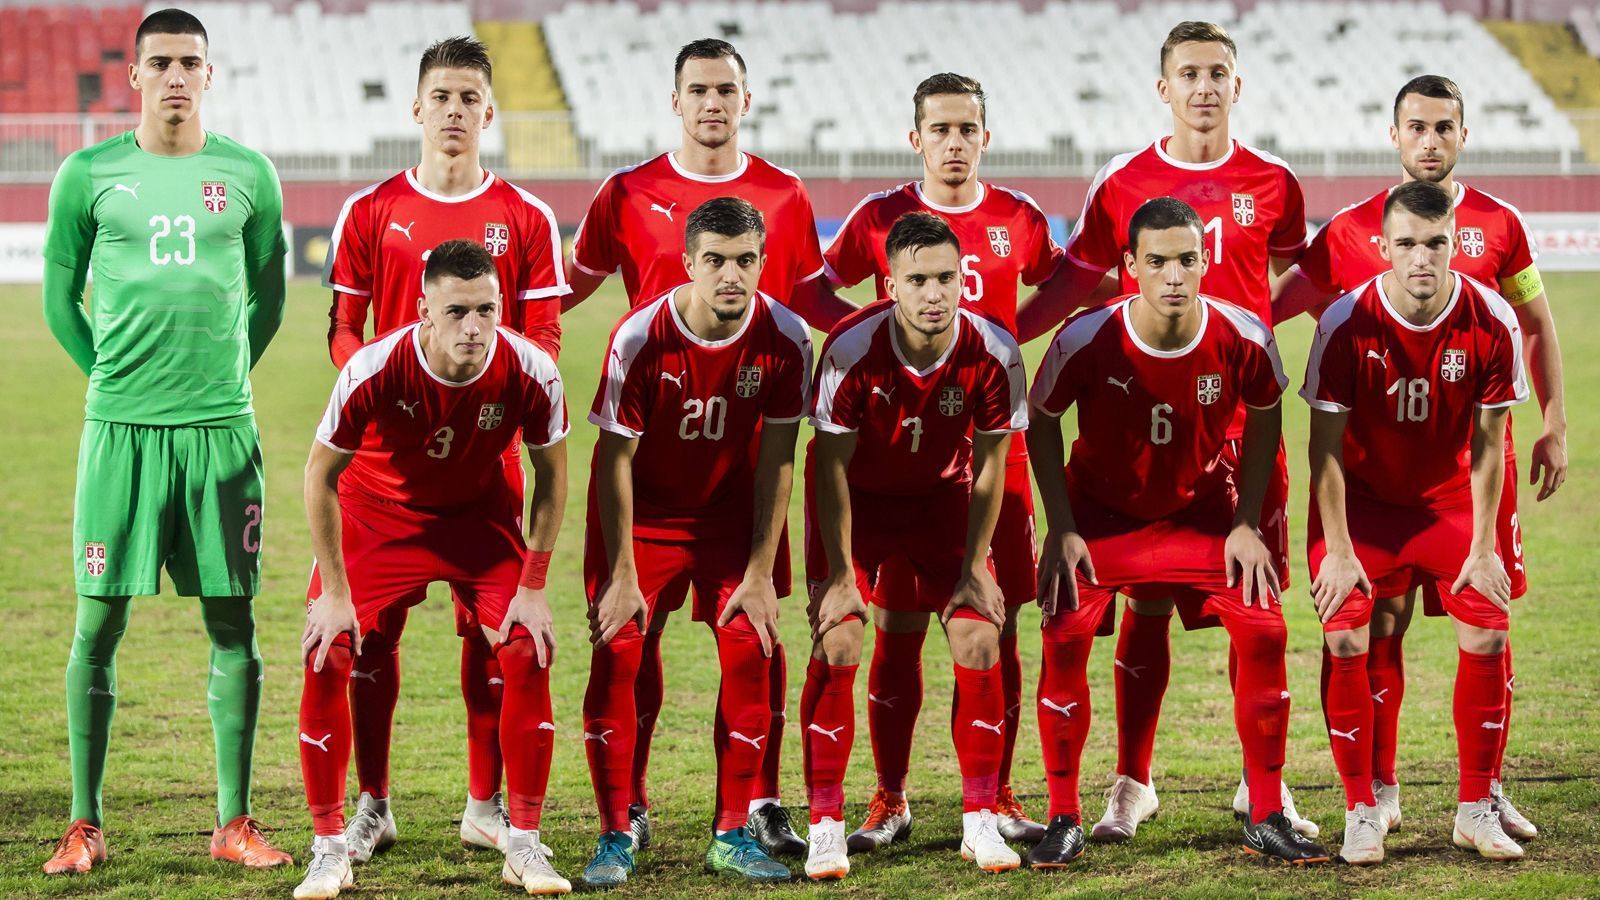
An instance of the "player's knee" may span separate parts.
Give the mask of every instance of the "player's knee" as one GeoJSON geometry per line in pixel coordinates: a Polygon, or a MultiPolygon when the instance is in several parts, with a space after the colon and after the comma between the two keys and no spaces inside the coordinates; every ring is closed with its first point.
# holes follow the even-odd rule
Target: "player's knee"
{"type": "Polygon", "coordinates": [[[999,629],[992,623],[985,619],[953,618],[945,626],[953,661],[962,668],[985,670],[992,668],[999,663],[999,629]]]}
{"type": "Polygon", "coordinates": [[[879,630],[890,633],[923,633],[928,629],[931,616],[928,612],[897,611],[874,606],[872,610],[875,626],[879,630]]]}
{"type": "Polygon", "coordinates": [[[813,653],[813,658],[819,659],[831,666],[852,666],[859,665],[862,651],[864,624],[858,619],[852,618],[833,627],[816,643],[813,653]]]}
{"type": "Polygon", "coordinates": [[[1253,664],[1271,664],[1282,665],[1287,647],[1287,628],[1281,622],[1269,623],[1252,623],[1236,631],[1232,636],[1234,649],[1242,662],[1247,660],[1253,664]]]}
{"type": "Polygon", "coordinates": [[[1505,651],[1508,641],[1508,631],[1488,629],[1458,623],[1458,646],[1466,652],[1481,655],[1496,655],[1505,651]]]}
{"type": "Polygon", "coordinates": [[[1365,627],[1330,632],[1325,635],[1325,642],[1329,651],[1334,657],[1347,658],[1360,655],[1368,652],[1369,644],[1369,630],[1365,627]]]}
{"type": "Polygon", "coordinates": [[[348,634],[340,634],[328,648],[320,673],[313,673],[312,664],[315,660],[315,650],[307,662],[307,675],[314,674],[320,677],[333,677],[348,680],[354,664],[355,654],[348,634]]]}
{"type": "Polygon", "coordinates": [[[526,628],[519,624],[513,627],[506,640],[498,645],[494,651],[495,657],[505,675],[512,678],[517,674],[525,674],[540,668],[534,637],[526,628]]]}

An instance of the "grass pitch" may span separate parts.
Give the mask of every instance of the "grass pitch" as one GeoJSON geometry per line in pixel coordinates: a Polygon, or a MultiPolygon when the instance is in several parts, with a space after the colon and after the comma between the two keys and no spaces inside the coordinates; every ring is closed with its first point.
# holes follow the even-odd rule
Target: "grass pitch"
{"type": "MultiPolygon", "coordinates": [[[[1174,666],[1158,743],[1155,776],[1163,810],[1129,845],[1095,846],[1066,874],[986,876],[959,860],[959,780],[948,732],[951,673],[941,636],[926,646],[927,693],[909,785],[918,825],[912,841],[862,858],[844,884],[778,886],[781,893],[899,896],[1080,893],[1089,896],[1568,896],[1600,895],[1600,737],[1596,671],[1600,645],[1596,538],[1600,426],[1591,404],[1600,393],[1600,277],[1552,274],[1548,281],[1565,346],[1572,479],[1553,500],[1535,507],[1524,485],[1523,525],[1533,588],[1514,608],[1519,687],[1505,775],[1515,802],[1543,829],[1521,864],[1491,864],[1449,846],[1456,769],[1449,700],[1456,655],[1444,621],[1416,618],[1407,642],[1408,682],[1400,754],[1406,821],[1383,866],[1365,870],[1337,865],[1296,872],[1243,858],[1228,807],[1239,769],[1221,630],[1173,634],[1174,666]]],[[[269,473],[264,587],[255,612],[268,676],[257,740],[254,810],[302,864],[272,873],[248,872],[210,860],[206,843],[214,818],[214,781],[205,698],[207,647],[195,602],[169,596],[139,599],[118,659],[121,690],[105,794],[110,861],[86,877],[46,879],[38,870],[66,823],[69,789],[62,679],[72,625],[70,526],[84,381],[42,325],[36,288],[0,287],[11,325],[0,337],[0,638],[0,896],[286,897],[301,877],[310,836],[297,759],[298,647],[310,550],[300,497],[300,469],[335,376],[324,340],[328,292],[312,282],[291,285],[287,321],[255,375],[256,403],[269,473]]],[[[401,842],[358,871],[355,897],[502,896],[498,854],[465,851],[455,835],[465,792],[463,712],[457,686],[459,648],[444,590],[413,612],[404,643],[404,685],[395,725],[392,789],[401,842]]],[[[583,486],[594,428],[580,421],[596,386],[606,333],[624,307],[619,288],[611,285],[567,317],[562,368],[577,423],[572,435],[570,504],[552,569],[551,590],[559,640],[553,686],[560,737],[542,830],[561,871],[575,880],[592,850],[596,819],[579,733],[588,658],[580,574],[583,486]]],[[[710,731],[717,681],[714,646],[705,628],[678,616],[664,642],[669,691],[651,757],[656,841],[627,890],[629,894],[733,896],[749,890],[702,871],[713,784],[710,731]]],[[[1342,825],[1342,799],[1318,708],[1319,632],[1306,592],[1303,552],[1296,549],[1295,587],[1288,594],[1290,687],[1295,699],[1286,775],[1303,813],[1317,820],[1335,848],[1342,825]]],[[[1084,759],[1085,817],[1098,818],[1097,786],[1110,784],[1114,762],[1110,642],[1101,641],[1090,670],[1098,716],[1084,759]]],[[[1035,719],[1026,712],[1016,760],[1015,786],[1029,812],[1042,817],[1046,800],[1035,719]]],[[[1290,397],[1285,422],[1294,487],[1293,542],[1304,545],[1306,406],[1290,397]]],[[[860,819],[872,785],[863,670],[858,683],[858,740],[847,790],[851,823],[860,819]]],[[[789,708],[797,709],[808,640],[800,598],[786,600],[782,627],[790,652],[789,708]]],[[[1304,318],[1279,330],[1284,359],[1297,390],[1311,331],[1304,318]]],[[[784,752],[787,803],[803,804],[797,717],[791,717],[784,752]]],[[[1030,697],[1040,651],[1028,612],[1022,646],[1030,697]]],[[[1517,413],[1518,446],[1530,447],[1540,420],[1531,403],[1517,413]]]]}

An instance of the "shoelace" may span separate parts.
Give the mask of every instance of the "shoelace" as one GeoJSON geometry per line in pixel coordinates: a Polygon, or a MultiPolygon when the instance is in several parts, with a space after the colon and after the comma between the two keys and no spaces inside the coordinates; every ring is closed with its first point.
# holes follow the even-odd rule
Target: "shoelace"
{"type": "Polygon", "coordinates": [[[340,863],[343,858],[335,851],[325,851],[315,853],[307,878],[309,879],[321,876],[331,876],[338,875],[340,871],[340,863]]]}
{"type": "Polygon", "coordinates": [[[58,841],[54,855],[59,855],[73,843],[75,837],[82,845],[87,853],[89,844],[88,829],[83,826],[75,826],[67,831],[58,841]]]}
{"type": "Polygon", "coordinates": [[[382,817],[372,807],[362,807],[357,812],[352,823],[355,827],[353,830],[358,840],[369,843],[375,843],[376,839],[384,824],[382,817]]]}
{"type": "Polygon", "coordinates": [[[770,860],[764,849],[745,829],[741,828],[736,831],[737,836],[732,843],[732,854],[737,863],[743,866],[748,865],[753,862],[766,861],[770,860]]]}
{"type": "Polygon", "coordinates": [[[1377,818],[1371,814],[1370,810],[1358,816],[1355,823],[1358,829],[1368,829],[1380,836],[1386,833],[1386,826],[1377,818]]]}
{"type": "Polygon", "coordinates": [[[877,791],[869,802],[868,814],[863,825],[863,830],[875,830],[882,827],[891,814],[883,791],[877,791]]]}
{"type": "Polygon", "coordinates": [[[597,850],[595,859],[591,865],[602,866],[615,866],[626,869],[628,865],[627,855],[624,849],[623,842],[602,840],[597,850]]]}
{"type": "Polygon", "coordinates": [[[792,822],[789,811],[785,808],[781,806],[774,805],[768,816],[771,821],[770,828],[777,831],[792,831],[792,822]]]}
{"type": "Polygon", "coordinates": [[[1133,798],[1129,795],[1133,793],[1132,781],[1127,779],[1118,779],[1104,794],[1108,801],[1108,805],[1125,815],[1130,813],[1133,805],[1133,798]]]}

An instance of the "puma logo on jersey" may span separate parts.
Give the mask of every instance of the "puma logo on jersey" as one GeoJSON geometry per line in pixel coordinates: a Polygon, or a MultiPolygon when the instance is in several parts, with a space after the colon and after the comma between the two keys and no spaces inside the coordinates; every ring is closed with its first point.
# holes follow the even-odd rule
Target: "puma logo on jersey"
{"type": "Polygon", "coordinates": [[[116,697],[115,693],[109,690],[100,688],[96,686],[90,686],[86,692],[88,696],[97,696],[116,697]]]}
{"type": "Polygon", "coordinates": [[[881,698],[876,695],[869,692],[868,698],[870,703],[874,703],[892,709],[895,701],[898,697],[881,698]]]}
{"type": "Polygon", "coordinates": [[[1107,383],[1118,387],[1124,391],[1124,393],[1131,396],[1131,384],[1133,377],[1129,376],[1123,381],[1118,381],[1117,379],[1110,377],[1107,378],[1107,383]]]}
{"type": "Polygon", "coordinates": [[[364,672],[353,669],[350,676],[351,680],[361,679],[377,683],[376,672],[364,672]]]}
{"type": "Polygon", "coordinates": [[[556,732],[556,726],[551,722],[546,721],[539,723],[538,730],[556,732]]]}
{"type": "Polygon", "coordinates": [[[1384,703],[1383,695],[1387,693],[1389,689],[1385,688],[1371,695],[1374,702],[1380,704],[1384,703]]]}
{"type": "Polygon", "coordinates": [[[609,729],[597,734],[585,731],[583,735],[584,741],[598,741],[604,745],[608,746],[607,736],[613,732],[613,729],[609,729]]]}
{"type": "Polygon", "coordinates": [[[766,735],[760,735],[754,738],[748,737],[738,732],[729,732],[729,738],[749,744],[758,750],[762,750],[760,742],[764,739],[766,735]]]}
{"type": "Polygon", "coordinates": [[[672,210],[678,204],[674,203],[666,207],[663,207],[656,203],[652,203],[650,207],[650,211],[660,213],[667,217],[669,221],[674,221],[672,214],[672,210]]]}
{"type": "Polygon", "coordinates": [[[1336,729],[1330,727],[1329,730],[1330,735],[1342,738],[1352,742],[1356,742],[1356,735],[1360,729],[1359,727],[1354,728],[1347,732],[1342,732],[1336,729]]]}
{"type": "Polygon", "coordinates": [[[1514,674],[1509,677],[1506,683],[1507,691],[1510,692],[1514,692],[1515,688],[1514,687],[1515,678],[1514,674]]]}
{"type": "Polygon", "coordinates": [[[687,371],[685,369],[676,375],[666,372],[661,372],[661,379],[667,381],[671,382],[678,387],[682,388],[682,380],[687,371]]]}
{"type": "Polygon", "coordinates": [[[970,722],[971,727],[975,727],[994,732],[998,735],[1003,733],[1003,722],[991,724],[978,719],[975,719],[970,722]]]}
{"type": "Polygon", "coordinates": [[[397,400],[395,405],[407,412],[410,417],[415,418],[415,409],[419,401],[414,401],[408,405],[403,401],[397,400]]]}
{"type": "Polygon", "coordinates": [[[396,222],[391,221],[388,225],[389,230],[397,231],[405,235],[408,240],[412,240],[411,230],[415,223],[414,221],[404,226],[400,225],[396,222]]]}
{"type": "Polygon", "coordinates": [[[112,188],[114,192],[124,192],[132,196],[134,200],[139,200],[137,190],[143,182],[137,182],[131,187],[120,183],[114,184],[112,188]]]}
{"type": "Polygon", "coordinates": [[[1486,721],[1480,724],[1482,728],[1488,730],[1503,730],[1505,725],[1504,716],[1500,722],[1492,722],[1486,721]]]}
{"type": "Polygon", "coordinates": [[[838,733],[846,727],[842,725],[830,730],[821,727],[815,723],[811,723],[808,727],[808,731],[816,732],[825,736],[837,743],[839,740],[838,733]]]}
{"type": "Polygon", "coordinates": [[[1373,349],[1368,349],[1365,357],[1378,360],[1383,367],[1387,369],[1387,349],[1381,355],[1373,349]]]}
{"type": "Polygon", "coordinates": [[[490,686],[503,686],[504,682],[503,678],[497,677],[492,677],[487,680],[487,684],[490,686]]]}
{"type": "Polygon", "coordinates": [[[1071,718],[1072,714],[1071,710],[1080,704],[1077,702],[1070,702],[1064,706],[1059,705],[1047,698],[1040,698],[1040,704],[1047,708],[1060,713],[1066,717],[1071,718]]]}
{"type": "Polygon", "coordinates": [[[300,742],[315,746],[325,752],[330,752],[328,748],[325,743],[332,737],[331,733],[327,734],[321,739],[314,739],[302,731],[299,735],[300,742]]]}
{"type": "Polygon", "coordinates": [[[887,402],[892,402],[892,395],[894,388],[885,389],[874,385],[871,389],[871,394],[875,396],[881,396],[887,402]]]}
{"type": "Polygon", "coordinates": [[[1130,666],[1119,659],[1114,659],[1114,667],[1128,672],[1131,677],[1136,678],[1140,678],[1139,672],[1148,666],[1130,666]]]}

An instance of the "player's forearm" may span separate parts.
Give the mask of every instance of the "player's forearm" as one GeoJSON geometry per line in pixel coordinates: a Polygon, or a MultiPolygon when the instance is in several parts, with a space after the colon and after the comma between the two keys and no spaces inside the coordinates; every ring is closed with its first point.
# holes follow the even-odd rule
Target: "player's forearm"
{"type": "Polygon", "coordinates": [[[853,526],[848,483],[848,466],[853,446],[853,439],[848,448],[836,445],[846,440],[841,436],[818,433],[813,452],[817,453],[817,463],[815,469],[819,529],[829,567],[830,576],[836,578],[852,577],[853,564],[851,544],[853,526]]]}
{"type": "Polygon", "coordinates": [[[324,593],[348,594],[348,583],[342,551],[341,514],[337,488],[339,473],[347,462],[328,458],[332,452],[318,444],[313,450],[305,472],[304,497],[314,557],[324,593]]]}
{"type": "Polygon", "coordinates": [[[73,361],[85,375],[90,374],[96,361],[95,341],[92,328],[84,309],[82,300],[87,270],[64,266],[46,259],[44,263],[42,290],[44,319],[51,333],[73,361]]]}
{"type": "Polygon", "coordinates": [[[247,311],[247,326],[251,368],[255,366],[278,331],[284,318],[286,294],[284,261],[281,255],[272,255],[247,279],[249,296],[247,311]]]}
{"type": "Polygon", "coordinates": [[[990,545],[1002,502],[1004,486],[1005,454],[1010,434],[993,435],[979,433],[974,435],[973,476],[964,559],[964,564],[969,571],[976,572],[986,565],[990,545]]]}
{"type": "Polygon", "coordinates": [[[1328,552],[1353,553],[1346,515],[1346,485],[1343,461],[1343,439],[1348,413],[1329,413],[1313,410],[1311,414],[1311,427],[1309,445],[1309,466],[1313,490],[1323,528],[1324,541],[1328,552]]]}
{"type": "Polygon", "coordinates": [[[551,446],[529,451],[529,459],[535,475],[534,491],[531,502],[528,548],[535,552],[550,552],[554,549],[565,509],[568,489],[565,440],[551,446]]]}
{"type": "Polygon", "coordinates": [[[600,506],[600,523],[607,556],[611,561],[611,578],[636,577],[632,540],[633,520],[633,491],[630,446],[637,443],[602,430],[600,437],[595,471],[597,500],[600,506]]]}
{"type": "Polygon", "coordinates": [[[858,309],[854,304],[836,294],[825,276],[820,275],[794,284],[787,306],[814,328],[825,333],[830,331],[838,322],[858,309]]]}
{"type": "Polygon", "coordinates": [[[1315,316],[1333,299],[1333,295],[1321,289],[1296,266],[1273,283],[1272,317],[1274,326],[1309,311],[1315,316]]]}
{"type": "Polygon", "coordinates": [[[1065,476],[1065,444],[1058,419],[1046,415],[1035,408],[1034,423],[1025,434],[1036,485],[1039,489],[1049,530],[1066,533],[1076,530],[1074,517],[1070,505],[1065,476]]]}
{"type": "Polygon", "coordinates": [[[1282,411],[1281,403],[1268,409],[1247,408],[1246,419],[1241,456],[1238,498],[1234,524],[1242,524],[1254,529],[1259,527],[1259,517],[1268,481],[1272,474],[1281,434],[1282,411]]]}
{"type": "Polygon", "coordinates": [[[605,275],[595,275],[577,266],[573,257],[569,255],[565,261],[565,273],[567,282],[572,289],[571,293],[561,298],[561,308],[563,312],[575,307],[592,295],[605,280],[605,275]]]}
{"type": "Polygon", "coordinates": [[[1502,492],[1504,475],[1504,434],[1508,410],[1502,409],[1477,409],[1471,441],[1470,474],[1473,508],[1473,528],[1470,554],[1476,555],[1495,550],[1497,515],[1502,492]]]}
{"type": "Polygon", "coordinates": [[[1105,279],[1105,273],[1089,269],[1069,258],[1060,265],[1055,274],[1034,292],[1019,303],[1017,315],[1018,343],[1026,343],[1046,333],[1060,323],[1076,308],[1091,304],[1105,279]]]}
{"type": "Polygon", "coordinates": [[[763,425],[755,477],[754,516],[750,557],[747,566],[747,576],[770,577],[774,566],[789,499],[792,491],[794,447],[799,423],[783,425],[769,424],[763,425]]]}
{"type": "Polygon", "coordinates": [[[1564,399],[1564,375],[1557,333],[1545,294],[1541,293],[1527,303],[1516,308],[1523,332],[1524,358],[1541,409],[1545,433],[1565,436],[1567,426],[1564,399]]]}
{"type": "Polygon", "coordinates": [[[352,356],[364,346],[364,335],[368,298],[335,290],[329,312],[330,324],[328,335],[330,356],[336,367],[342,370],[352,356]]]}
{"type": "Polygon", "coordinates": [[[524,336],[546,351],[553,360],[558,360],[562,335],[562,329],[558,315],[536,314],[535,310],[545,311],[541,308],[548,303],[548,310],[558,310],[560,301],[556,298],[543,299],[528,301],[527,318],[528,324],[524,336]]]}

